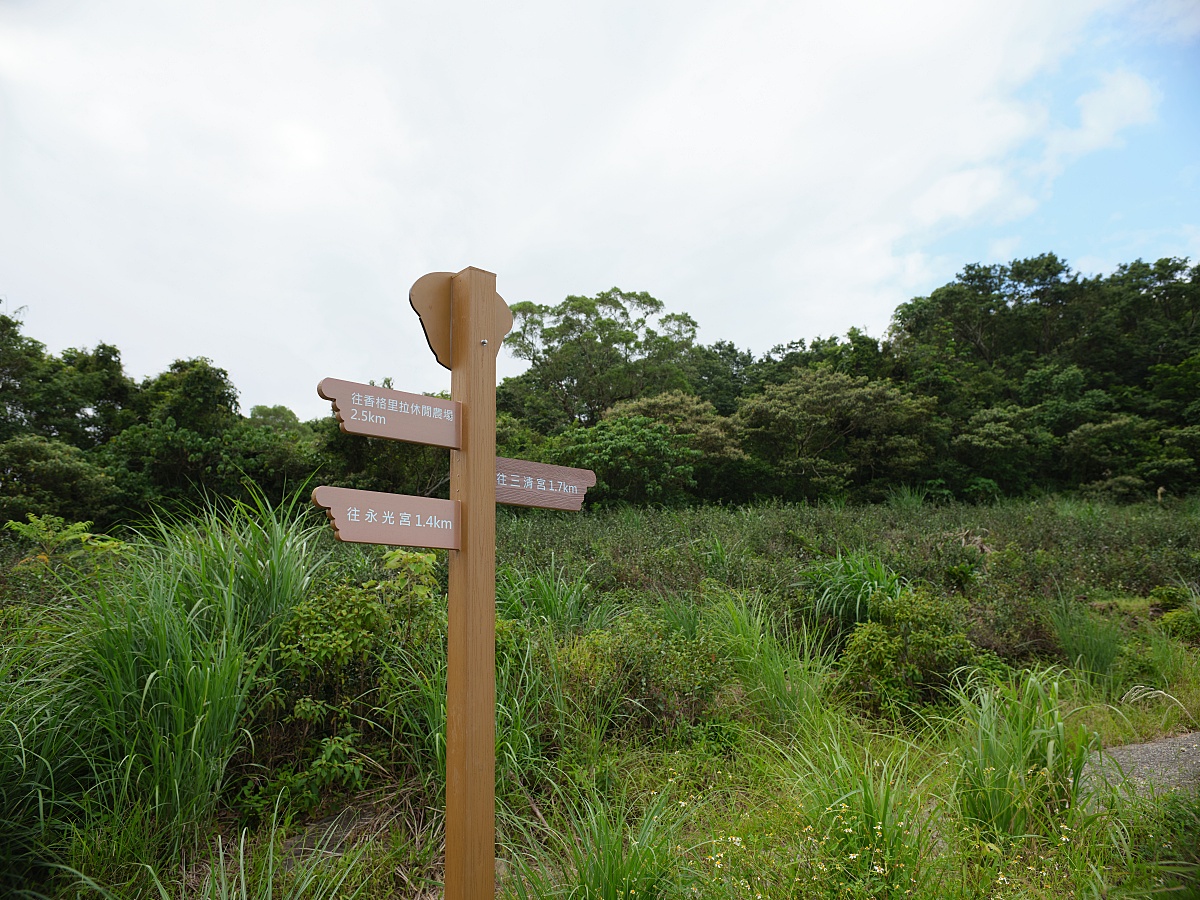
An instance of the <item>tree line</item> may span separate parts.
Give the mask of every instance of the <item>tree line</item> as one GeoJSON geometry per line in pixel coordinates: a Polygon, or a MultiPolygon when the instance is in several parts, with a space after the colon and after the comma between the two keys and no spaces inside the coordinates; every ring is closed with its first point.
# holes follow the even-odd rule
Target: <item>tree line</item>
{"type": "MultiPolygon", "coordinates": [[[[1109,276],[1083,277],[1051,253],[1002,265],[967,265],[952,282],[898,306],[882,340],[852,327],[845,336],[791,341],[758,356],[727,341],[698,343],[696,321],[643,292],[612,290],[555,304],[514,303],[515,326],[505,346],[529,367],[498,385],[498,452],[502,455],[594,469],[599,477],[589,502],[651,504],[837,499],[868,503],[907,489],[935,498],[984,501],[1039,492],[1072,491],[1124,500],[1183,494],[1200,487],[1200,270],[1178,257],[1123,265],[1109,276]]],[[[342,435],[332,417],[303,422],[285,406],[256,406],[243,416],[229,374],[204,357],[177,361],[165,372],[138,382],[124,373],[119,348],[106,344],[54,354],[23,332],[20,318],[0,315],[0,519],[22,519],[28,512],[107,524],[195,502],[205,495],[240,496],[257,489],[275,497],[317,475],[321,483],[444,497],[448,468],[446,450],[342,435]]]]}

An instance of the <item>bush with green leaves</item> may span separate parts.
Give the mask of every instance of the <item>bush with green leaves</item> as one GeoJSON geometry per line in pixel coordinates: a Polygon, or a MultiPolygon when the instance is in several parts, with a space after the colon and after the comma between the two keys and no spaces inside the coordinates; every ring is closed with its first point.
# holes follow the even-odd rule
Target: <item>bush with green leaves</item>
{"type": "Polygon", "coordinates": [[[711,632],[702,626],[693,637],[674,629],[662,616],[637,608],[620,617],[609,627],[592,631],[560,645],[557,662],[562,675],[564,693],[583,715],[606,717],[614,725],[618,717],[658,733],[670,732],[680,724],[698,724],[710,711],[718,690],[728,679],[729,671],[711,632]]]}
{"type": "Polygon", "coordinates": [[[693,471],[700,452],[691,448],[689,436],[674,433],[666,424],[640,416],[604,419],[589,428],[572,428],[550,439],[543,453],[549,462],[594,470],[597,478],[596,486],[589,491],[588,503],[678,504],[687,500],[687,490],[694,485],[693,471]]]}
{"type": "Polygon", "coordinates": [[[926,588],[918,588],[893,596],[879,594],[871,600],[871,620],[857,624],[851,633],[838,665],[838,683],[840,688],[871,712],[898,711],[917,705],[942,700],[953,686],[955,673],[964,668],[1000,669],[1002,665],[995,656],[975,646],[967,636],[966,605],[962,599],[938,594],[926,588]]]}
{"type": "Polygon", "coordinates": [[[1159,621],[1160,628],[1166,633],[1190,644],[1200,646],[1200,615],[1190,607],[1185,607],[1172,610],[1163,614],[1159,621]]]}
{"type": "Polygon", "coordinates": [[[362,788],[370,746],[394,743],[396,722],[403,720],[396,708],[397,696],[411,694],[411,683],[402,691],[397,682],[406,668],[398,661],[415,650],[435,653],[444,667],[444,612],[434,554],[395,549],[384,555],[384,567],[395,574],[381,580],[325,586],[297,604],[281,629],[272,684],[277,689],[276,704],[264,718],[274,749],[274,773],[264,782],[259,776],[244,788],[244,806],[261,814],[282,791],[289,802],[303,809],[314,807],[328,787],[362,788]]]}

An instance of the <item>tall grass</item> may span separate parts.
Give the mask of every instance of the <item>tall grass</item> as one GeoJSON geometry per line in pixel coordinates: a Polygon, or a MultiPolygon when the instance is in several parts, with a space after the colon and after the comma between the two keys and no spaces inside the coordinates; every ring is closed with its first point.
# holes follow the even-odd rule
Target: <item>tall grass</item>
{"type": "Polygon", "coordinates": [[[820,869],[830,881],[837,879],[854,886],[847,891],[851,896],[905,897],[920,889],[926,878],[930,842],[920,794],[921,780],[910,777],[910,751],[905,747],[879,756],[867,749],[860,754],[849,752],[835,733],[820,748],[819,753],[794,753],[791,761],[817,830],[816,845],[821,859],[808,862],[806,869],[813,875],[820,869]]]}
{"type": "MultiPolygon", "coordinates": [[[[255,505],[237,504],[223,511],[213,509],[195,520],[156,520],[136,538],[122,565],[72,585],[75,607],[68,612],[63,634],[46,652],[63,674],[55,713],[64,719],[58,727],[79,732],[79,752],[88,758],[95,784],[87,791],[89,802],[108,815],[133,806],[143,809],[166,844],[179,848],[211,815],[225,781],[228,763],[246,742],[247,707],[259,665],[269,651],[278,618],[302,597],[323,557],[315,549],[316,526],[305,522],[295,502],[276,508],[259,499],[255,505]]],[[[55,794],[70,796],[59,784],[55,794]]]]}
{"type": "Polygon", "coordinates": [[[624,794],[613,802],[589,794],[576,803],[569,803],[566,827],[557,833],[546,830],[547,848],[537,865],[518,856],[516,874],[508,886],[510,895],[520,900],[561,896],[585,900],[648,900],[677,895],[681,879],[686,877],[675,844],[684,821],[675,811],[674,802],[667,792],[658,793],[638,816],[624,794]]]}
{"type": "Polygon", "coordinates": [[[549,568],[526,570],[503,567],[497,574],[496,598],[498,614],[504,618],[545,623],[561,634],[586,630],[603,625],[613,614],[611,607],[603,603],[595,607],[590,604],[590,594],[585,571],[569,577],[565,565],[555,568],[552,561],[549,568]]]}
{"type": "Polygon", "coordinates": [[[731,661],[748,695],[748,699],[766,720],[776,726],[811,731],[826,719],[827,710],[823,695],[830,668],[829,658],[809,632],[794,633],[773,624],[762,597],[748,598],[738,595],[729,597],[709,611],[717,633],[724,635],[723,651],[731,661]]]}
{"type": "Polygon", "coordinates": [[[1061,705],[1060,673],[1053,669],[1027,671],[999,684],[981,683],[958,692],[962,729],[957,751],[959,760],[953,795],[958,811],[965,822],[987,839],[1000,843],[1031,835],[1050,835],[1070,824],[1083,799],[1082,775],[1090,754],[1100,748],[1097,735],[1082,726],[1071,727],[1061,705]]]}
{"type": "Polygon", "coordinates": [[[828,620],[841,629],[847,629],[869,617],[871,597],[880,594],[891,597],[899,596],[907,585],[906,581],[877,557],[865,552],[839,553],[834,558],[810,568],[805,574],[803,583],[813,595],[814,613],[819,620],[828,620]]]}
{"type": "Polygon", "coordinates": [[[69,676],[58,660],[41,652],[25,633],[0,649],[0,894],[17,896],[20,889],[46,859],[45,848],[65,822],[78,820],[82,814],[81,802],[97,778],[87,752],[91,723],[85,711],[73,706],[62,690],[69,676]]]}
{"type": "Polygon", "coordinates": [[[1123,639],[1120,627],[1115,623],[1104,620],[1084,609],[1079,605],[1063,598],[1051,611],[1051,618],[1057,638],[1070,665],[1077,669],[1091,685],[1107,693],[1112,689],[1113,671],[1122,650],[1123,639]]]}

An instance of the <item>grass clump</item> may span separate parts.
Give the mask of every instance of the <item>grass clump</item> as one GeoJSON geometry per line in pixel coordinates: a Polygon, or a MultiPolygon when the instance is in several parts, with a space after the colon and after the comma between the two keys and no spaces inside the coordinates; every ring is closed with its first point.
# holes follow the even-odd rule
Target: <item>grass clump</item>
{"type": "Polygon", "coordinates": [[[683,852],[676,844],[684,821],[668,791],[657,792],[638,815],[626,794],[612,801],[591,793],[567,805],[567,819],[560,832],[547,831],[543,836],[551,850],[545,857],[563,859],[567,864],[559,870],[518,857],[517,876],[510,881],[509,895],[519,900],[560,896],[589,900],[651,900],[678,895],[689,874],[682,865],[683,852]]]}
{"type": "Polygon", "coordinates": [[[828,621],[836,631],[845,631],[868,619],[873,601],[883,598],[900,596],[905,591],[906,581],[876,556],[865,552],[838,553],[835,557],[811,568],[806,572],[802,582],[813,597],[813,612],[818,621],[828,621]]]}
{"type": "Polygon", "coordinates": [[[1109,694],[1113,686],[1114,669],[1122,652],[1124,641],[1119,625],[1089,612],[1079,604],[1064,599],[1050,613],[1056,635],[1069,664],[1080,672],[1092,686],[1109,694]]]}
{"type": "Polygon", "coordinates": [[[909,749],[903,748],[877,755],[867,748],[860,755],[848,752],[836,735],[822,745],[818,753],[795,755],[794,762],[813,821],[809,831],[818,854],[806,867],[808,878],[798,875],[803,882],[817,880],[840,885],[838,893],[868,897],[906,897],[919,890],[928,876],[929,841],[919,780],[911,778],[909,749]]]}
{"type": "Polygon", "coordinates": [[[1098,736],[1081,725],[1070,726],[1061,706],[1061,672],[1049,669],[1040,671],[1025,671],[1000,682],[977,682],[972,687],[958,692],[962,725],[957,751],[959,761],[953,791],[954,803],[965,825],[987,840],[1002,846],[1022,837],[1057,835],[1061,828],[1074,826],[1083,798],[1083,770],[1091,753],[1099,750],[1098,736]]]}

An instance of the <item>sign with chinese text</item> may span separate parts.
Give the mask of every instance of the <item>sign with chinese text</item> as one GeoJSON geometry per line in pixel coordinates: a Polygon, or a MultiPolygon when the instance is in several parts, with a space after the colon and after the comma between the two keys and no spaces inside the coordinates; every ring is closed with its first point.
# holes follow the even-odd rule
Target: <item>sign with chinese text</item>
{"type": "Polygon", "coordinates": [[[460,548],[459,505],[457,501],[325,486],[314,489],[312,497],[315,504],[325,509],[340,541],[456,550],[460,548]]]}
{"type": "Polygon", "coordinates": [[[323,486],[313,491],[313,502],[325,509],[340,541],[449,549],[447,602],[445,900],[494,900],[495,888],[495,503],[579,511],[587,490],[597,482],[592,471],[495,457],[496,397],[496,354],[513,324],[513,314],[495,289],[496,275],[471,266],[457,273],[431,272],[413,284],[409,298],[437,360],[451,372],[451,401],[326,377],[317,388],[321,397],[331,401],[343,432],[450,448],[450,500],[323,486]]]}
{"type": "Polygon", "coordinates": [[[580,511],[588,488],[596,484],[596,474],[589,470],[496,457],[496,502],[508,505],[580,511]]]}
{"type": "Polygon", "coordinates": [[[456,401],[405,392],[327,377],[318,384],[318,393],[323,398],[331,401],[342,432],[456,449],[461,446],[461,404],[456,401]]]}

